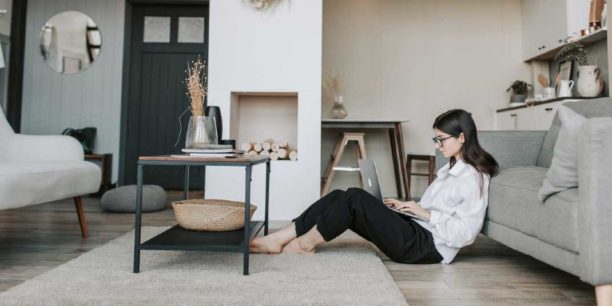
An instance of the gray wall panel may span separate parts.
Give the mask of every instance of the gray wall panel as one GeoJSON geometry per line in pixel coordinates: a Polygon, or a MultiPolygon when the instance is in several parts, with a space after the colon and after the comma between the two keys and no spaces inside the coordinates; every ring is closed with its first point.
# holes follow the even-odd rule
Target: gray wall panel
{"type": "Polygon", "coordinates": [[[28,134],[60,134],[66,127],[79,128],[92,125],[98,129],[95,149],[95,153],[113,153],[113,182],[117,181],[120,125],[124,24],[124,0],[29,0],[25,53],[22,116],[22,132],[28,134]],[[54,15],[67,10],[81,11],[91,17],[97,23],[102,35],[102,47],[100,55],[89,69],[76,74],[63,75],[54,71],[46,65],[40,53],[39,44],[40,30],[46,21],[54,15]]]}

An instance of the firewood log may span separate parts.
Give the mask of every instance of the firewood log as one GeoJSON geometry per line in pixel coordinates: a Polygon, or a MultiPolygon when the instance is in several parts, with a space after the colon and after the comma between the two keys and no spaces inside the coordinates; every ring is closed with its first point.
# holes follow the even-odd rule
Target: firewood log
{"type": "Polygon", "coordinates": [[[243,143],[242,143],[240,147],[243,151],[248,152],[252,149],[252,144],[250,143],[245,143],[247,142],[243,143]]]}
{"type": "Polygon", "coordinates": [[[263,142],[262,145],[263,150],[265,150],[270,151],[271,149],[271,143],[269,142],[263,142]]]}
{"type": "Polygon", "coordinates": [[[297,151],[291,151],[289,154],[289,159],[293,161],[296,161],[298,156],[297,153],[297,151]]]}
{"type": "Polygon", "coordinates": [[[275,152],[271,152],[269,156],[270,159],[273,160],[278,160],[278,154],[275,152]]]}

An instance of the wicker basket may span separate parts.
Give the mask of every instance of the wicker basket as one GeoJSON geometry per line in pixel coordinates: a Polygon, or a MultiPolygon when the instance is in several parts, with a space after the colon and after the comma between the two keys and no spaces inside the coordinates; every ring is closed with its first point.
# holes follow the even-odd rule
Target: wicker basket
{"type": "MultiPolygon", "coordinates": [[[[179,225],[185,229],[201,231],[229,231],[239,229],[244,227],[244,203],[232,201],[215,199],[188,199],[190,200],[177,201],[172,203],[176,219],[179,225]]],[[[250,204],[250,219],[257,208],[257,206],[250,204]]]]}

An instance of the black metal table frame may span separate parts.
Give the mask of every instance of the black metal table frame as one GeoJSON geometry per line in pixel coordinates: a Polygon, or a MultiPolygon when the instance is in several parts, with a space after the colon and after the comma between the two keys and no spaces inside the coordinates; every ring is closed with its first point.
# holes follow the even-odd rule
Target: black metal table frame
{"type": "Polygon", "coordinates": [[[189,187],[189,170],[191,166],[204,167],[204,178],[203,187],[205,191],[205,174],[206,166],[218,166],[241,167],[245,167],[245,208],[251,203],[250,198],[252,175],[252,166],[259,164],[266,163],[266,180],[264,222],[263,221],[264,235],[268,235],[268,213],[269,199],[270,165],[270,159],[261,159],[252,161],[227,161],[221,162],[217,161],[191,160],[139,160],[137,166],[137,189],[136,202],[135,225],[134,257],[133,272],[140,273],[140,253],[142,249],[172,250],[213,251],[241,251],[243,254],[243,275],[249,275],[249,242],[261,229],[261,225],[255,227],[251,230],[250,209],[245,209],[245,216],[244,239],[240,245],[219,247],[202,245],[196,248],[192,247],[188,248],[157,247],[153,248],[145,248],[141,243],[142,192],[143,180],[143,166],[184,166],[185,170],[184,185],[184,199],[188,199],[189,187]]]}

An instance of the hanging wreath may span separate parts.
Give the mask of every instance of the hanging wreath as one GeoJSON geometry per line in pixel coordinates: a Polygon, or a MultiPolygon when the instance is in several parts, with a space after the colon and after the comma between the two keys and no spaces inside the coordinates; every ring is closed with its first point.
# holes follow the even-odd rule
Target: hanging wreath
{"type": "Polygon", "coordinates": [[[246,0],[251,6],[259,10],[268,9],[276,5],[281,0],[246,0]]]}

